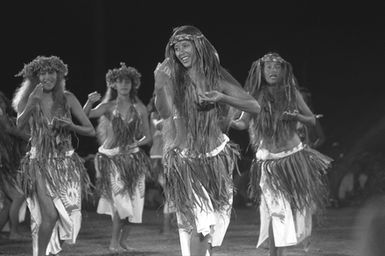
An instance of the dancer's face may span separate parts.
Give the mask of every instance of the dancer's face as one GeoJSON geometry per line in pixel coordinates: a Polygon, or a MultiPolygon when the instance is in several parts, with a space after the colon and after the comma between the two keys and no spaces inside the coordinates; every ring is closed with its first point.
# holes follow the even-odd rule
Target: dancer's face
{"type": "Polygon", "coordinates": [[[177,42],[174,46],[175,54],[178,59],[182,64],[185,68],[191,68],[194,63],[196,57],[195,54],[195,50],[194,46],[192,42],[187,40],[177,42]]]}
{"type": "Polygon", "coordinates": [[[282,67],[281,63],[274,61],[268,61],[264,63],[264,67],[263,72],[265,79],[268,84],[272,85],[276,84],[281,81],[282,77],[282,67]]]}
{"type": "Polygon", "coordinates": [[[55,71],[41,71],[39,74],[39,80],[43,85],[43,89],[45,92],[49,92],[52,91],[56,84],[57,78],[57,72],[55,71]]]}
{"type": "Polygon", "coordinates": [[[121,78],[116,81],[116,88],[119,95],[129,95],[130,92],[132,88],[132,83],[131,79],[127,78],[121,78]]]}

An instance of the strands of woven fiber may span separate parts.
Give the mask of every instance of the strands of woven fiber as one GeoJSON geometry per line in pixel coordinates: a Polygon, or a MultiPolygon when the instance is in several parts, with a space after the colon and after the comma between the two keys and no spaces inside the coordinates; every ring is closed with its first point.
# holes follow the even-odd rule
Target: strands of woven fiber
{"type": "Polygon", "coordinates": [[[163,121],[162,135],[163,145],[163,155],[172,148],[175,137],[175,132],[176,134],[175,127],[175,126],[172,118],[168,118],[163,121]]]}
{"type": "MultiPolygon", "coordinates": [[[[73,149],[71,143],[71,136],[69,131],[63,128],[56,128],[49,125],[48,119],[44,114],[39,104],[32,114],[33,120],[31,123],[31,146],[37,149],[34,153],[33,159],[30,152],[22,159],[21,164],[20,176],[22,189],[27,196],[31,196],[36,190],[36,185],[37,177],[43,177],[45,181],[54,193],[58,193],[55,188],[68,181],[73,181],[78,182],[82,185],[83,195],[87,196],[90,192],[91,183],[82,159],[75,153],[71,155],[66,154],[73,149]]],[[[57,117],[62,118],[71,118],[68,106],[57,108],[53,114],[57,117]]]]}
{"type": "Polygon", "coordinates": [[[111,188],[111,175],[116,170],[119,174],[121,179],[124,184],[124,188],[119,193],[127,193],[134,195],[135,190],[139,180],[142,175],[150,176],[151,163],[148,156],[141,150],[135,153],[125,152],[125,148],[129,147],[134,143],[136,139],[140,139],[143,135],[142,124],[139,114],[134,105],[131,105],[125,116],[115,110],[114,114],[106,116],[99,124],[98,131],[106,138],[99,138],[100,143],[103,144],[105,140],[110,139],[112,142],[107,145],[103,145],[108,149],[118,147],[122,150],[119,154],[112,156],[108,156],[99,152],[96,157],[101,175],[101,179],[97,189],[99,194],[103,195],[107,198],[112,199],[111,188]]]}
{"type": "Polygon", "coordinates": [[[234,164],[239,154],[238,150],[234,145],[228,144],[221,153],[214,157],[191,158],[181,157],[180,153],[176,150],[171,150],[166,154],[165,159],[166,192],[166,197],[173,202],[178,212],[182,213],[188,222],[193,223],[195,221],[193,209],[197,207],[201,209],[209,206],[210,201],[214,211],[220,211],[226,209],[230,203],[231,191],[233,187],[232,178],[232,173],[234,168],[234,164]],[[209,198],[208,199],[205,192],[207,192],[209,198]]]}
{"type": "Polygon", "coordinates": [[[38,158],[30,159],[29,154],[21,160],[21,168],[20,172],[21,186],[24,192],[27,196],[31,196],[36,190],[36,184],[38,177],[43,177],[43,181],[47,184],[54,193],[60,193],[54,189],[60,186],[62,184],[70,181],[79,182],[82,187],[83,195],[87,197],[91,192],[91,182],[84,166],[83,161],[75,152],[72,155],[67,157],[45,158],[38,158]]]}
{"type": "Polygon", "coordinates": [[[198,38],[194,37],[193,41],[196,48],[199,62],[198,67],[199,67],[198,71],[205,75],[207,82],[213,87],[208,89],[213,89],[217,86],[220,75],[221,69],[217,56],[215,55],[216,51],[210,42],[204,37],[198,38]]]}
{"type": "Polygon", "coordinates": [[[180,115],[188,119],[187,126],[188,130],[191,129],[191,134],[187,134],[188,144],[200,152],[207,152],[210,146],[202,142],[202,137],[204,141],[209,136],[217,137],[218,133],[216,128],[218,125],[218,110],[215,108],[202,115],[198,109],[199,101],[197,87],[198,85],[203,92],[214,90],[218,90],[219,82],[221,78],[221,67],[215,49],[209,41],[203,35],[202,37],[192,36],[192,43],[194,44],[197,63],[194,67],[199,77],[199,81],[192,81],[186,70],[176,58],[174,49],[168,45],[166,49],[166,57],[170,58],[170,65],[175,89],[174,102],[177,110],[180,115]]]}
{"type": "Polygon", "coordinates": [[[126,119],[123,119],[120,113],[117,113],[113,116],[111,121],[112,125],[114,139],[115,143],[110,147],[115,147],[117,146],[124,147],[132,144],[136,139],[140,139],[143,135],[142,125],[141,120],[137,111],[135,107],[131,105],[128,112],[126,119]]]}
{"type": "Polygon", "coordinates": [[[113,136],[109,133],[112,133],[112,131],[110,119],[111,119],[110,115],[102,115],[98,120],[98,124],[96,129],[97,133],[97,137],[99,145],[102,145],[106,139],[110,136],[113,136]]]}
{"type": "Polygon", "coordinates": [[[251,142],[254,147],[262,140],[268,143],[275,143],[287,140],[292,137],[292,136],[296,130],[296,120],[283,120],[282,115],[284,111],[292,111],[298,108],[297,106],[295,97],[288,98],[288,90],[291,90],[290,86],[269,88],[267,86],[263,86],[258,97],[261,107],[261,112],[256,116],[253,119],[248,131],[254,135],[251,142]]]}
{"type": "Polygon", "coordinates": [[[250,140],[255,150],[262,139],[267,143],[275,143],[283,141],[292,136],[296,128],[296,123],[293,121],[288,121],[281,118],[284,111],[294,111],[298,108],[297,104],[296,93],[297,82],[293,74],[292,68],[291,64],[285,61],[281,63],[283,80],[279,83],[274,85],[268,85],[263,76],[263,68],[264,62],[260,59],[253,62],[246,80],[245,87],[246,90],[257,99],[261,106],[261,113],[254,117],[249,128],[250,140]]]}
{"type": "MultiPolygon", "coordinates": [[[[221,127],[222,132],[227,133],[228,133],[230,126],[231,121],[233,120],[235,115],[239,110],[236,109],[227,104],[217,104],[218,106],[219,124],[221,127]]],[[[242,86],[225,68],[221,67],[221,75],[220,80],[242,88],[242,86]]]]}
{"type": "Polygon", "coordinates": [[[325,171],[329,167],[332,160],[328,157],[306,146],[304,149],[285,157],[279,159],[263,160],[254,160],[251,168],[250,195],[254,200],[258,201],[260,196],[261,191],[259,185],[261,173],[263,170],[267,178],[266,180],[268,185],[275,193],[283,195],[288,201],[294,210],[302,210],[311,207],[315,204],[319,209],[323,209],[327,203],[328,191],[326,180],[325,171]]]}
{"type": "Polygon", "coordinates": [[[101,153],[97,153],[96,158],[98,162],[99,170],[101,174],[101,179],[99,184],[97,188],[98,194],[103,196],[112,200],[111,177],[115,171],[119,173],[121,180],[124,184],[124,187],[117,194],[123,194],[128,192],[130,195],[134,195],[140,177],[144,175],[149,175],[150,170],[151,166],[148,156],[141,150],[136,153],[129,153],[127,154],[123,153],[113,156],[107,156],[101,153]]]}
{"type": "MultiPolygon", "coordinates": [[[[35,147],[40,150],[36,150],[37,158],[46,158],[54,155],[59,156],[64,156],[68,150],[72,150],[71,133],[66,129],[62,128],[58,128],[50,126],[48,122],[48,118],[44,115],[40,106],[38,106],[32,114],[33,120],[31,127],[31,146],[35,147]]],[[[65,109],[64,113],[57,112],[55,117],[69,119],[71,117],[69,109],[65,109]]]]}
{"type": "Polygon", "coordinates": [[[245,90],[251,95],[256,96],[256,92],[259,91],[261,85],[262,77],[262,72],[261,61],[259,60],[253,62],[248,74],[248,76],[245,83],[245,90]]]}
{"type": "Polygon", "coordinates": [[[187,112],[179,114],[184,117],[184,121],[186,126],[187,135],[186,133],[187,147],[191,150],[196,151],[196,153],[202,153],[209,152],[213,145],[210,145],[210,139],[216,138],[218,140],[211,142],[215,144],[219,143],[220,135],[222,133],[218,124],[218,108],[213,108],[206,111],[199,111],[198,106],[199,101],[198,96],[198,89],[196,84],[192,83],[186,88],[185,93],[185,99],[184,108],[181,110],[187,112]]]}

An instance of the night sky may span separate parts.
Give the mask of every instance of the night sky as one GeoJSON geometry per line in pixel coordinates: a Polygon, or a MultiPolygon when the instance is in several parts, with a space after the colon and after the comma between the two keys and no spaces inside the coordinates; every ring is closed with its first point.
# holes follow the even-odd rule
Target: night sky
{"type": "MultiPolygon", "coordinates": [[[[136,67],[142,75],[142,86],[138,95],[146,104],[153,93],[153,71],[157,63],[163,60],[165,47],[174,27],[187,24],[197,26],[218,50],[222,64],[240,83],[244,83],[251,63],[269,51],[275,51],[292,64],[300,85],[309,88],[312,94],[314,111],[325,115],[321,121],[329,142],[337,140],[349,143],[362,124],[375,125],[376,120],[385,116],[384,98],[385,74],[384,69],[385,49],[384,8],[364,2],[353,5],[349,2],[338,6],[320,1],[233,1],[228,3],[224,1],[103,1],[99,0],[53,1],[1,1],[1,18],[2,80],[1,90],[10,98],[21,80],[13,76],[27,63],[39,55],[58,55],[69,67],[67,89],[74,93],[83,105],[89,93],[95,90],[105,93],[105,74],[108,69],[118,67],[120,62],[136,67]]],[[[235,133],[237,139],[243,136],[235,133]]]]}

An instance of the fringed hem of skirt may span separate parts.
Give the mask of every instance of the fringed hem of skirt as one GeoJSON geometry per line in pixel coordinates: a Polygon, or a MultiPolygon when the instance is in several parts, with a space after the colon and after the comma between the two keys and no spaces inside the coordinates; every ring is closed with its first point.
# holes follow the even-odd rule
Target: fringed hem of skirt
{"type": "Polygon", "coordinates": [[[165,193],[168,201],[171,201],[177,212],[181,213],[186,221],[190,223],[194,223],[195,218],[193,209],[197,207],[203,209],[212,205],[213,211],[221,211],[227,209],[230,203],[231,192],[233,188],[232,175],[233,170],[236,165],[236,161],[239,156],[238,146],[232,143],[228,143],[220,153],[215,156],[209,157],[204,157],[192,158],[183,156],[178,148],[168,151],[164,158],[166,183],[165,193]]]}
{"type": "Polygon", "coordinates": [[[110,200],[112,198],[111,181],[111,171],[114,170],[118,171],[122,182],[124,183],[124,188],[118,193],[129,193],[130,195],[134,195],[139,179],[144,175],[149,175],[151,167],[150,158],[141,150],[135,153],[125,154],[119,154],[112,156],[108,156],[100,152],[96,154],[96,158],[101,176],[97,186],[97,191],[100,196],[102,195],[110,200]]]}
{"type": "Polygon", "coordinates": [[[330,167],[332,159],[311,148],[305,146],[303,149],[289,155],[277,159],[259,160],[254,158],[251,168],[251,176],[249,189],[250,197],[257,201],[259,200],[261,194],[260,181],[262,170],[266,176],[266,182],[273,192],[282,194],[288,201],[294,210],[300,210],[306,208],[312,208],[316,205],[318,209],[323,209],[327,203],[328,197],[328,190],[326,174],[326,169],[330,167]]]}
{"type": "Polygon", "coordinates": [[[59,192],[54,189],[61,186],[59,185],[69,181],[80,182],[83,196],[88,197],[91,193],[91,189],[92,185],[88,174],[82,159],[75,153],[69,156],[52,158],[30,158],[30,154],[29,153],[21,160],[20,183],[22,189],[27,196],[31,197],[36,190],[36,183],[38,179],[38,175],[42,176],[49,186],[52,193],[59,194],[59,192]]]}

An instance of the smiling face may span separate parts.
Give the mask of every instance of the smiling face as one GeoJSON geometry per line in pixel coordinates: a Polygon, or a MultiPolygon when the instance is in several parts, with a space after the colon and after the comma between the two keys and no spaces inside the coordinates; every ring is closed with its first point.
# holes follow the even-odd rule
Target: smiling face
{"type": "Polygon", "coordinates": [[[266,61],[264,64],[263,74],[266,81],[269,85],[273,85],[279,83],[282,79],[282,66],[280,62],[272,61],[266,61]]]}
{"type": "Polygon", "coordinates": [[[40,83],[42,83],[44,91],[49,92],[53,90],[56,84],[57,80],[57,72],[52,70],[50,71],[43,71],[39,72],[39,79],[40,83]]]}
{"type": "Polygon", "coordinates": [[[177,58],[185,68],[191,68],[195,62],[195,58],[196,58],[195,54],[195,50],[194,46],[192,42],[187,40],[183,40],[178,42],[174,45],[175,54],[177,58]]]}

